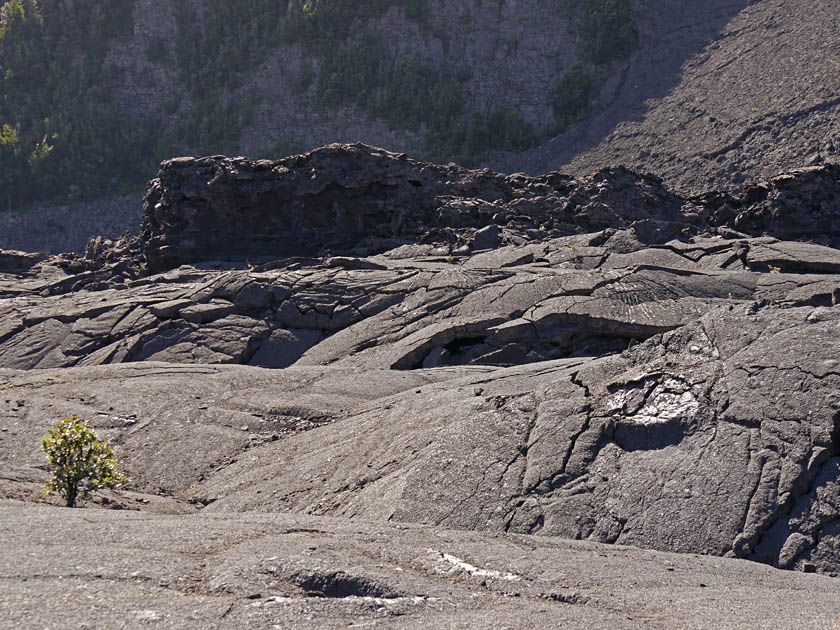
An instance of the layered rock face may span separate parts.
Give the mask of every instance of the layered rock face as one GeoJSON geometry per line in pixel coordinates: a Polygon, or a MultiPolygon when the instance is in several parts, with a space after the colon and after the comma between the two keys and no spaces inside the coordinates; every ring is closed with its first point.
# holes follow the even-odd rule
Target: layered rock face
{"type": "Polygon", "coordinates": [[[157,178],[151,181],[145,201],[142,234],[144,252],[151,270],[160,271],[183,264],[211,260],[263,261],[280,257],[299,256],[312,257],[331,252],[367,256],[408,243],[437,243],[461,254],[506,243],[516,245],[558,236],[591,233],[606,229],[631,228],[639,242],[660,244],[675,237],[693,235],[715,226],[734,228],[758,236],[768,233],[791,239],[806,238],[826,245],[837,244],[840,165],[805,169],[750,187],[740,194],[710,193],[685,198],[667,190],[655,176],[637,174],[622,168],[606,169],[580,180],[554,173],[535,178],[429,164],[361,144],[328,146],[313,152],[276,161],[251,161],[244,158],[181,158],[164,162],[157,178]],[[473,230],[490,227],[476,242],[473,230]]]}
{"type": "Polygon", "coordinates": [[[6,255],[0,282],[0,385],[0,410],[12,429],[0,435],[2,459],[24,497],[39,478],[37,439],[58,414],[91,417],[120,447],[137,490],[208,511],[276,510],[422,523],[465,529],[541,534],[674,551],[736,556],[782,567],[840,571],[840,307],[839,168],[821,167],[794,172],[740,192],[683,197],[668,190],[655,178],[613,168],[579,180],[554,173],[536,179],[426,164],[362,145],[337,145],[272,163],[218,157],[167,161],[149,188],[141,238],[115,244],[93,243],[85,260],[6,255]]]}
{"type": "MultiPolygon", "coordinates": [[[[518,231],[519,243],[548,236],[624,227],[647,220],[656,224],[679,223],[672,229],[680,231],[686,221],[679,198],[663,189],[656,178],[637,175],[621,169],[609,170],[580,181],[558,174],[534,178],[429,164],[361,144],[331,146],[275,162],[219,157],[194,159],[182,158],[164,162],[157,178],[151,182],[145,201],[142,234],[145,254],[151,269],[160,271],[185,263],[218,259],[256,261],[289,256],[321,256],[326,250],[361,255],[381,252],[406,243],[456,244],[466,229],[505,225],[518,231]]],[[[500,243],[488,234],[478,246],[500,243]]]]}

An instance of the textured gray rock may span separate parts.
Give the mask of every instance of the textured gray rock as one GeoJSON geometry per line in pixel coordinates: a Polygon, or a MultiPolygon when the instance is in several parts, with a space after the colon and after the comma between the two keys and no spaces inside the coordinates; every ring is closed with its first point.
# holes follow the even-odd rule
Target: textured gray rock
{"type": "MultiPolygon", "coordinates": [[[[635,174],[623,169],[609,169],[579,181],[556,173],[537,178],[427,164],[361,144],[328,146],[307,154],[276,161],[251,161],[244,158],[180,158],[164,162],[156,179],[151,182],[146,196],[142,232],[144,252],[151,268],[158,271],[185,263],[221,259],[260,261],[273,257],[314,256],[337,250],[369,254],[409,242],[437,240],[450,246],[448,253],[463,245],[466,252],[474,230],[502,224],[524,239],[638,225],[642,238],[651,239],[677,235],[698,221],[680,198],[664,189],[657,178],[635,174]]],[[[482,231],[478,245],[488,236],[482,231]]],[[[502,239],[516,243],[513,235],[502,239]]]]}
{"type": "MultiPolygon", "coordinates": [[[[301,519],[318,516],[474,530],[474,541],[493,535],[541,535],[541,541],[575,539],[665,551],[737,557],[797,571],[840,572],[840,273],[836,211],[838,171],[830,166],[796,172],[739,193],[712,193],[687,199],[666,190],[656,179],[615,168],[581,181],[550,174],[540,180],[426,165],[363,146],[336,146],[280,163],[260,164],[221,158],[167,162],[151,187],[143,237],[91,243],[86,257],[52,257],[0,274],[0,484],[4,496],[32,502],[46,476],[38,441],[58,418],[76,413],[114,443],[133,481],[128,491],[105,494],[97,506],[237,520],[246,512],[288,512],[301,519]],[[276,237],[260,256],[251,257],[267,240],[251,237],[223,213],[247,212],[255,180],[307,205],[308,215],[277,204],[276,237]],[[327,219],[340,207],[361,221],[358,233],[334,228],[327,219]],[[205,249],[201,235],[215,231],[216,245],[205,249]],[[298,249],[280,250],[281,238],[298,241],[298,249]],[[200,178],[221,172],[218,188],[200,178]],[[393,169],[387,194],[380,179],[393,169]],[[168,269],[180,255],[192,262],[168,269]]],[[[400,598],[435,597],[427,583],[366,569],[360,573],[334,560],[309,563],[282,557],[250,582],[239,564],[223,576],[195,577],[202,593],[235,592],[243,597],[281,584],[292,608],[298,595],[372,597],[422,621],[441,613],[400,598]]],[[[522,590],[519,613],[530,615],[531,595],[522,590]]]]}
{"type": "Polygon", "coordinates": [[[43,254],[30,253],[12,250],[0,250],[0,272],[9,273],[24,272],[29,270],[36,264],[47,257],[43,254]]]}
{"type": "MultiPolygon", "coordinates": [[[[225,362],[295,368],[277,373],[279,379],[307,382],[304,391],[288,384],[267,387],[256,374],[229,382],[198,384],[216,372],[187,368],[178,387],[177,370],[134,395],[109,383],[108,371],[95,373],[94,408],[72,400],[68,385],[40,391],[22,371],[5,373],[14,401],[43,426],[51,415],[75,413],[88,417],[108,405],[106,416],[167,418],[133,438],[116,429],[138,487],[156,486],[181,499],[188,492],[216,510],[277,509],[434,523],[442,526],[548,534],[672,550],[737,555],[792,568],[811,561],[824,571],[836,571],[837,473],[840,433],[836,408],[840,387],[835,348],[840,316],[831,304],[839,283],[825,274],[757,273],[705,269],[704,244],[718,262],[720,238],[693,243],[694,260],[676,270],[637,264],[632,254],[621,254],[632,270],[582,270],[529,263],[506,271],[462,270],[452,263],[412,261],[425,267],[409,271],[386,256],[377,257],[386,270],[335,270],[325,266],[299,270],[204,272],[203,293],[211,307],[257,283],[286,298],[257,317],[227,301],[219,319],[195,322],[196,306],[183,307],[180,295],[195,294],[194,271],[185,269],[182,287],[172,273],[165,284],[151,281],[123,291],[123,302],[98,291],[91,306],[75,294],[26,299],[51,305],[32,309],[23,328],[0,345],[5,366],[23,368],[159,359],[185,364],[225,362]],[[349,406],[331,379],[352,379],[351,390],[391,373],[403,385],[374,396],[359,389],[365,408],[349,406]],[[325,296],[354,291],[361,297],[378,290],[378,305],[358,304],[341,326],[325,296]],[[208,413],[227,428],[215,438],[183,430],[208,413]],[[182,441],[205,445],[188,458],[142,445],[182,441]],[[310,374],[329,379],[309,405],[300,396],[313,394],[310,374]],[[201,392],[233,392],[246,404],[231,405],[201,392]],[[612,352],[649,337],[621,355],[589,359],[586,351],[612,352]],[[28,397],[33,392],[54,407],[33,406],[28,397]],[[317,430],[275,440],[298,427],[317,430]],[[243,446],[255,455],[235,461],[243,446]],[[182,390],[194,393],[195,402],[183,401],[182,390]],[[161,308],[150,300],[160,290],[161,308]],[[189,467],[172,466],[172,456],[189,467]]],[[[756,238],[749,252],[768,244],[784,249],[784,244],[756,238]]],[[[132,368],[135,379],[161,370],[132,368]]],[[[643,260],[660,250],[640,249],[643,260]]]]}
{"type": "Polygon", "coordinates": [[[568,359],[469,375],[387,398],[347,420],[261,448],[252,459],[231,466],[203,487],[215,510],[265,509],[272,506],[313,513],[427,523],[460,528],[547,534],[687,552],[739,556],[790,567],[813,561],[824,571],[838,571],[836,527],[839,516],[837,475],[840,464],[840,419],[836,410],[840,386],[840,368],[835,358],[840,315],[836,309],[767,307],[755,313],[739,308],[712,311],[693,324],[655,337],[617,357],[568,359]],[[225,489],[241,483],[235,494],[225,489]]]}
{"type": "Polygon", "coordinates": [[[233,363],[278,367],[299,364],[411,369],[425,365],[485,364],[501,366],[623,350],[627,345],[688,323],[717,306],[766,301],[789,306],[829,306],[837,302],[840,286],[834,272],[840,265],[839,251],[825,246],[760,238],[699,237],[649,246],[638,244],[632,231],[610,230],[446,258],[419,254],[410,259],[402,258],[403,247],[359,262],[279,262],[272,270],[200,270],[188,267],[88,291],[65,291],[57,294],[52,278],[30,273],[25,283],[11,275],[0,287],[12,296],[0,302],[0,366],[22,369],[112,363],[150,359],[178,362],[233,363]]]}
{"type": "Polygon", "coordinates": [[[75,510],[27,505],[7,500],[0,502],[0,524],[5,534],[0,560],[7,624],[16,628],[66,627],[119,624],[124,628],[177,627],[322,629],[366,625],[385,628],[533,628],[535,622],[547,627],[643,629],[678,628],[831,628],[836,621],[840,583],[825,576],[787,573],[754,563],[529,536],[499,535],[291,514],[169,515],[103,510],[75,510]],[[61,545],[53,544],[56,531],[61,531],[61,545]]]}

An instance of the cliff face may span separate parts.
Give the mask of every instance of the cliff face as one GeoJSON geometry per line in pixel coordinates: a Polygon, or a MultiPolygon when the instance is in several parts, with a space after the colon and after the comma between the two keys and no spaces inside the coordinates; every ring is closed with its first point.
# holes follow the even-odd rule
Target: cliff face
{"type": "MultiPolygon", "coordinates": [[[[636,0],[631,18],[609,31],[613,45],[622,25],[630,25],[635,48],[612,57],[593,52],[592,43],[604,34],[586,29],[586,11],[593,6],[631,6],[630,1],[546,0],[524,3],[511,0],[379,0],[370,3],[314,2],[315,12],[303,17],[300,1],[231,3],[214,0],[133,0],[117,6],[130,24],[109,41],[103,67],[117,70],[92,74],[104,101],[76,98],[68,108],[63,93],[51,95],[55,103],[37,115],[64,128],[20,130],[21,147],[0,154],[6,182],[4,208],[44,199],[62,202],[115,196],[152,178],[159,161],[178,155],[236,154],[276,159],[335,142],[361,142],[434,160],[535,175],[556,170],[580,177],[616,164],[658,174],[670,188],[683,191],[734,190],[781,172],[836,161],[840,139],[838,16],[831,0],[816,0],[805,13],[791,0],[708,0],[636,0]],[[35,165],[27,157],[40,146],[42,159],[35,165]]],[[[49,239],[29,227],[41,219],[3,214],[0,247],[56,251],[81,249],[86,239],[100,233],[114,237],[135,226],[141,201],[124,203],[126,221],[118,227],[100,220],[99,206],[47,212],[49,239]]],[[[79,10],[91,2],[46,0],[55,33],[31,51],[63,45],[60,11],[75,10],[78,32],[79,10]]],[[[30,108],[23,100],[19,120],[35,121],[30,108]]]]}
{"type": "Polygon", "coordinates": [[[378,0],[362,3],[345,0],[229,1],[64,0],[6,0],[0,19],[0,90],[17,98],[0,100],[0,170],[4,171],[6,205],[12,207],[45,200],[56,202],[106,197],[143,184],[160,161],[175,155],[247,154],[253,157],[280,157],[337,141],[360,141],[473,167],[494,153],[532,147],[558,123],[557,87],[574,66],[581,81],[562,90],[567,102],[565,116],[577,116],[594,100],[596,89],[636,43],[636,21],[629,0],[545,0],[530,3],[452,0],[378,0]]]}
{"type": "MultiPolygon", "coordinates": [[[[364,54],[365,47],[376,46],[375,54],[385,61],[404,59],[416,61],[439,74],[456,73],[467,110],[483,111],[506,106],[540,132],[552,124],[551,90],[560,75],[583,57],[578,35],[572,34],[574,10],[564,1],[519,2],[515,0],[430,0],[422,4],[422,13],[412,15],[401,2],[385,3],[392,6],[354,22],[352,29],[330,45],[364,54]]],[[[374,114],[364,104],[348,99],[328,100],[319,88],[319,82],[330,79],[323,74],[341,72],[318,48],[300,41],[276,42],[233,91],[221,96],[235,103],[256,97],[258,104],[252,121],[243,127],[237,141],[240,152],[251,155],[265,153],[278,145],[306,149],[330,143],[362,140],[396,150],[425,151],[423,125],[395,125],[374,114]]],[[[134,7],[134,37],[114,44],[112,58],[125,72],[119,95],[125,107],[146,115],[156,113],[175,97],[179,102],[178,111],[183,114],[196,104],[181,80],[173,59],[179,35],[175,1],[136,0],[134,7]],[[162,46],[168,54],[149,58],[148,49],[162,46]]],[[[202,21],[212,3],[202,0],[183,2],[202,21]]],[[[429,88],[418,79],[414,87],[418,94],[429,88]]],[[[395,67],[395,73],[411,71],[395,67]]]]}
{"type": "MultiPolygon", "coordinates": [[[[724,182],[743,183],[735,171],[767,177],[802,165],[809,152],[791,130],[786,157],[760,167],[757,152],[745,169],[730,148],[710,158],[717,166],[691,169],[698,175],[679,175],[683,158],[702,158],[732,142],[756,120],[786,111],[780,91],[832,90],[832,69],[805,71],[832,57],[832,18],[821,19],[820,10],[785,19],[790,3],[717,0],[701,3],[678,0],[638,0],[632,4],[637,50],[629,57],[593,65],[581,21],[583,1],[547,0],[526,3],[514,0],[428,0],[416,14],[399,1],[355,20],[346,32],[317,34],[332,52],[325,54],[318,42],[273,40],[268,51],[247,68],[242,81],[218,95],[238,107],[248,100],[255,105],[248,121],[239,128],[228,152],[275,157],[335,142],[364,142],[393,150],[489,166],[506,171],[547,172],[565,167],[578,174],[621,163],[663,174],[668,181],[702,190],[699,173],[715,178],[714,187],[724,182]],[[429,143],[430,121],[394,116],[369,104],[379,93],[391,98],[407,91],[420,102],[432,84],[451,78],[457,88],[462,126],[490,111],[505,108],[531,127],[511,129],[512,135],[529,135],[517,146],[509,142],[463,152],[440,152],[440,140],[429,143]],[[555,97],[563,75],[580,62],[597,78],[589,109],[594,117],[549,142],[558,130],[555,97]],[[366,54],[393,66],[386,77],[372,77],[366,54]],[[343,82],[349,72],[364,76],[349,89],[331,89],[325,85],[343,82]],[[764,60],[786,66],[782,75],[761,71],[764,60]],[[691,103],[721,104],[705,113],[691,103]],[[784,49],[800,51],[782,62],[784,49]],[[801,46],[789,39],[802,37],[809,45],[801,46]],[[396,95],[383,82],[400,86],[396,95]],[[539,146],[522,155],[529,142],[539,146]],[[695,151],[697,136],[705,146],[695,151]]],[[[135,37],[114,47],[113,56],[126,71],[120,94],[125,106],[148,114],[169,106],[179,116],[188,115],[197,105],[176,66],[177,39],[183,38],[174,1],[136,0],[134,7],[135,37]],[[147,50],[162,46],[168,54],[150,59],[147,50]]],[[[210,0],[184,2],[200,24],[212,9],[210,0]]],[[[794,122],[784,117],[776,128],[794,122]]],[[[388,105],[400,110],[399,101],[388,105]]]]}
{"type": "MultiPolygon", "coordinates": [[[[237,130],[233,151],[275,158],[334,142],[364,142],[392,150],[534,174],[559,170],[581,175],[618,163],[660,175],[670,185],[684,190],[733,189],[783,171],[836,160],[840,139],[837,34],[840,30],[836,8],[831,0],[819,0],[802,12],[792,0],[729,1],[641,0],[633,3],[637,49],[628,57],[593,65],[580,19],[583,3],[563,0],[522,3],[514,0],[428,0],[418,14],[397,1],[385,10],[358,20],[329,46],[356,56],[344,62],[306,41],[275,42],[270,51],[247,69],[247,78],[223,96],[232,103],[254,101],[252,116],[237,130]],[[459,124],[464,128],[487,113],[505,108],[527,125],[494,130],[496,135],[520,138],[520,144],[511,141],[442,149],[440,137],[430,142],[430,121],[395,116],[369,105],[378,94],[393,99],[406,91],[420,102],[432,83],[450,77],[462,102],[459,124]],[[598,77],[586,120],[557,136],[557,84],[580,61],[598,77]],[[363,98],[357,98],[358,89],[338,90],[324,87],[350,72],[364,72],[366,51],[381,60],[412,60],[412,67],[394,65],[388,79],[370,79],[378,85],[363,98]],[[383,81],[399,86],[396,94],[383,81]]],[[[149,113],[177,100],[176,115],[187,116],[195,104],[173,62],[179,31],[174,3],[137,0],[134,6],[135,40],[115,47],[114,56],[127,71],[120,93],[125,106],[149,113]],[[146,50],[160,44],[173,56],[149,60],[146,50]]],[[[206,19],[210,0],[191,0],[197,19],[206,19]]],[[[400,110],[399,101],[387,105],[400,110]]]]}

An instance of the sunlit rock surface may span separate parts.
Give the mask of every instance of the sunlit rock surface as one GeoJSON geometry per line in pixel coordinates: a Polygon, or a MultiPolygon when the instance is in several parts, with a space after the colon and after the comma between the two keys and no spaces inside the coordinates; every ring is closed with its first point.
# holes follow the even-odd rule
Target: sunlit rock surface
{"type": "MultiPolygon", "coordinates": [[[[142,236],[90,243],[85,257],[49,257],[6,251],[0,258],[0,487],[6,497],[33,502],[46,475],[38,441],[58,418],[76,413],[114,443],[133,481],[127,492],[106,495],[99,505],[225,520],[254,511],[403,523],[492,534],[531,535],[754,560],[780,568],[833,573],[840,571],[840,266],[837,168],[821,167],[784,175],[743,192],[680,197],[651,177],[616,168],[579,181],[555,174],[536,179],[429,165],[362,145],[334,146],[272,164],[210,158],[166,162],[150,187],[142,236]]],[[[327,569],[277,569],[278,598],[347,587],[353,596],[397,600],[412,619],[426,619],[431,591],[371,575],[356,580],[327,569]]],[[[448,571],[501,584],[518,570],[439,549],[435,561],[448,571]]],[[[196,589],[218,593],[219,579],[198,576],[196,589]]]]}

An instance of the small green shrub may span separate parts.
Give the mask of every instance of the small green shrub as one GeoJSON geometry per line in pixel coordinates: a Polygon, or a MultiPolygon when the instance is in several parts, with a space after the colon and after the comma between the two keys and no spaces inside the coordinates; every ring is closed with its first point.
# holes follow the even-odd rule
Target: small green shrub
{"type": "Polygon", "coordinates": [[[42,450],[46,454],[52,473],[51,479],[44,484],[44,493],[48,495],[56,493],[63,497],[67,507],[76,507],[77,501],[85,502],[92,492],[105,488],[115,488],[129,481],[127,477],[118,471],[118,462],[109,443],[99,441],[95,432],[74,415],[60,421],[57,426],[49,430],[50,437],[42,439],[42,450]]]}

